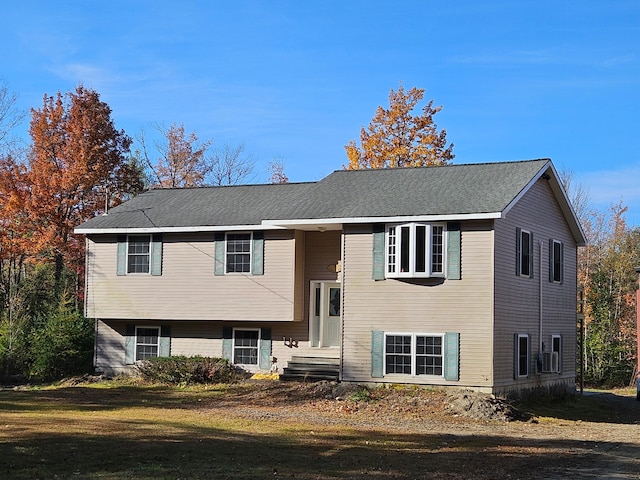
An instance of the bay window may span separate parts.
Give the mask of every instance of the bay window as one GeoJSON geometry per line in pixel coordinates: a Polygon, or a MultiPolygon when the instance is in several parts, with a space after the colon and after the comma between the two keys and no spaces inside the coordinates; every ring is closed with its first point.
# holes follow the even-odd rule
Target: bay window
{"type": "Polygon", "coordinates": [[[444,224],[413,223],[388,225],[386,232],[386,277],[444,277],[445,259],[445,231],[444,224]]]}

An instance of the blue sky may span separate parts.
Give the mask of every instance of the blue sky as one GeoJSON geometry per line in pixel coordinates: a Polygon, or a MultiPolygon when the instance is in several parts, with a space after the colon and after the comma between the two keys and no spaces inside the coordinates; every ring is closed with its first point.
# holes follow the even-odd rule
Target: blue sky
{"type": "MultiPolygon", "coordinates": [[[[388,105],[388,92],[402,81],[405,88],[419,87],[443,109],[434,119],[454,144],[455,164],[552,157],[558,170],[568,170],[589,193],[594,206],[600,210],[620,201],[629,207],[627,221],[640,226],[640,1],[615,1],[476,1],[343,1],[327,0],[289,1],[130,1],[11,1],[2,7],[0,80],[18,95],[21,108],[41,108],[43,95],[71,91],[80,83],[99,92],[102,100],[110,104],[115,125],[132,136],[154,124],[177,123],[220,146],[241,144],[257,160],[255,182],[267,180],[266,164],[275,157],[280,158],[291,181],[317,180],[346,163],[344,145],[369,123],[378,105],[388,105]]],[[[18,133],[26,137],[27,122],[18,133]]]]}

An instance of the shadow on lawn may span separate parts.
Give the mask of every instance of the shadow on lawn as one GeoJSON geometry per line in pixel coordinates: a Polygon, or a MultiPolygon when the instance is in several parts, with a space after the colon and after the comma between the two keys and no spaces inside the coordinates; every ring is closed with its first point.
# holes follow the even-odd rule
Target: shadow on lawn
{"type": "Polygon", "coordinates": [[[422,478],[450,479],[543,478],[598,478],[614,471],[624,475],[637,472],[638,465],[633,451],[638,446],[620,442],[598,442],[551,439],[530,439],[502,436],[458,434],[403,434],[330,428],[315,432],[302,427],[288,429],[286,434],[250,434],[251,423],[247,422],[246,433],[159,420],[155,422],[125,423],[117,430],[89,434],[57,433],[36,433],[0,440],[0,479],[60,478],[99,479],[135,478],[139,479],[264,479],[276,476],[303,480],[385,478],[407,479],[422,478]],[[628,456],[620,467],[620,454],[628,456]]]}
{"type": "Polygon", "coordinates": [[[640,424],[640,404],[635,397],[619,395],[614,393],[597,393],[588,395],[568,395],[562,399],[548,397],[539,399],[530,399],[515,405],[521,410],[538,417],[548,417],[567,420],[591,422],[623,424],[640,424]]]}
{"type": "Polygon", "coordinates": [[[0,411],[33,411],[31,412],[58,410],[103,411],[129,407],[148,406],[172,408],[178,408],[187,404],[192,404],[197,401],[196,397],[219,395],[220,391],[200,392],[196,393],[187,391],[181,391],[171,386],[138,386],[132,385],[106,388],[84,387],[78,386],[49,389],[21,390],[6,390],[0,391],[0,411]]]}

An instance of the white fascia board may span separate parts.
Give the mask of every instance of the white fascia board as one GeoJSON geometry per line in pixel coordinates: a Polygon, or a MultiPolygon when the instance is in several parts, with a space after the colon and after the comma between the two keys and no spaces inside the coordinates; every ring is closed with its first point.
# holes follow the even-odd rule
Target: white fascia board
{"type": "Polygon", "coordinates": [[[460,214],[434,215],[402,216],[380,217],[355,217],[333,218],[298,219],[284,220],[264,220],[262,223],[265,227],[270,226],[293,227],[297,225],[336,224],[353,224],[378,223],[426,222],[476,220],[481,220],[502,218],[502,212],[488,212],[486,213],[460,214]]]}
{"type": "Polygon", "coordinates": [[[285,228],[274,225],[273,226],[255,225],[229,225],[227,226],[203,226],[181,227],[156,227],[118,228],[78,228],[74,229],[74,234],[86,234],[90,235],[103,234],[141,234],[164,233],[196,233],[200,232],[237,231],[274,230],[281,230],[285,228]]]}

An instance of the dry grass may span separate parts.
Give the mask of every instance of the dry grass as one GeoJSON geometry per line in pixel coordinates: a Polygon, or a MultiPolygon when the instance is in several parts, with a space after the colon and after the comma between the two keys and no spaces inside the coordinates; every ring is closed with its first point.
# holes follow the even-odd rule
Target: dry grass
{"type": "MultiPolygon", "coordinates": [[[[272,385],[182,389],[115,382],[0,392],[0,478],[7,479],[212,479],[259,479],[279,477],[300,479],[423,478],[445,479],[522,478],[580,478],[579,464],[589,459],[591,468],[607,469],[613,460],[602,457],[600,467],[593,463],[596,446],[637,450],[638,444],[604,442],[595,432],[579,428],[585,421],[564,420],[574,435],[555,422],[499,424],[448,418],[434,406],[427,416],[406,409],[396,414],[402,393],[377,404],[306,398],[300,389],[272,385]]],[[[434,392],[433,406],[443,397],[434,392]]],[[[415,404],[415,393],[410,394],[409,404],[415,404]]]]}

